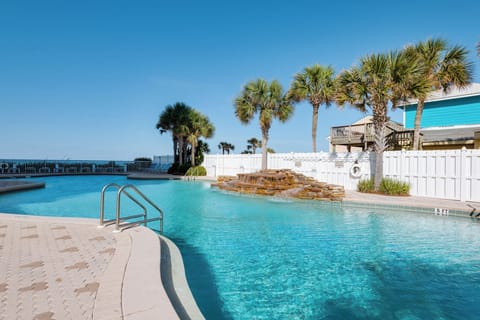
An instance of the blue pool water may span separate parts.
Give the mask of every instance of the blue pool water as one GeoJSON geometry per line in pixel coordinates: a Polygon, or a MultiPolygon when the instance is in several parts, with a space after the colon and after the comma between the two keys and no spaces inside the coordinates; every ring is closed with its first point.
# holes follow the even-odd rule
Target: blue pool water
{"type": "Polygon", "coordinates": [[[92,176],[88,177],[62,177],[42,178],[48,187],[43,189],[0,196],[0,212],[97,218],[99,210],[99,193],[103,185],[110,182],[135,184],[165,210],[165,234],[177,244],[182,252],[191,289],[206,319],[477,319],[480,312],[478,301],[480,285],[480,224],[469,219],[390,211],[386,212],[363,209],[345,208],[305,201],[289,201],[227,194],[210,188],[207,183],[172,181],[134,181],[116,176],[92,176]]]}

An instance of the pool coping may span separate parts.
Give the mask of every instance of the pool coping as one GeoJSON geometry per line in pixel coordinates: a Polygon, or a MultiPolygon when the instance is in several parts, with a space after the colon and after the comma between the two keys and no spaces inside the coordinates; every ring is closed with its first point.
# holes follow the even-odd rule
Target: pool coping
{"type": "Polygon", "coordinates": [[[0,194],[21,191],[36,189],[45,187],[45,183],[41,182],[36,182],[20,180],[10,180],[6,181],[0,181],[0,194]]]}
{"type": "Polygon", "coordinates": [[[464,202],[457,200],[411,196],[402,197],[396,196],[390,196],[374,194],[367,194],[349,190],[350,191],[346,191],[346,196],[342,202],[342,206],[349,207],[357,207],[383,209],[400,210],[430,214],[448,216],[448,215],[471,218],[475,218],[480,212],[480,202],[464,202]]]}

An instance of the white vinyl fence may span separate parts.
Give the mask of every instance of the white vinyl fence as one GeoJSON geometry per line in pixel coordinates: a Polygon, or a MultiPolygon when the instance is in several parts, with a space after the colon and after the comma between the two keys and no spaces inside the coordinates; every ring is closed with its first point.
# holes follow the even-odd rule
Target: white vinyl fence
{"type": "MultiPolygon", "coordinates": [[[[355,189],[359,179],[351,176],[350,171],[352,166],[357,162],[361,168],[361,178],[368,178],[370,175],[371,165],[370,156],[374,157],[374,154],[364,153],[330,153],[323,152],[319,153],[282,153],[268,154],[268,169],[289,169],[328,183],[342,185],[347,189],[355,189]]],[[[224,175],[233,176],[239,173],[251,173],[261,170],[261,154],[250,155],[248,154],[232,154],[230,155],[206,155],[202,165],[206,168],[208,176],[216,177],[224,175]]]]}
{"type": "MultiPolygon", "coordinates": [[[[394,151],[384,152],[384,176],[401,180],[410,183],[410,194],[420,196],[467,201],[480,201],[480,150],[449,150],[447,151],[394,151]]],[[[375,163],[375,154],[366,152],[350,153],[277,153],[268,155],[268,169],[289,169],[328,183],[342,185],[348,190],[355,190],[359,179],[369,178],[374,169],[375,163]],[[358,164],[361,169],[360,177],[354,177],[352,169],[353,164],[358,164]]],[[[233,155],[206,155],[202,165],[206,168],[208,176],[235,175],[239,173],[249,173],[259,171],[261,167],[261,155],[231,154],[233,155]]]]}
{"type": "Polygon", "coordinates": [[[480,150],[447,150],[443,151],[393,151],[384,153],[384,176],[398,179],[409,182],[411,187],[410,193],[413,195],[446,199],[452,199],[464,201],[480,201],[480,150]]]}

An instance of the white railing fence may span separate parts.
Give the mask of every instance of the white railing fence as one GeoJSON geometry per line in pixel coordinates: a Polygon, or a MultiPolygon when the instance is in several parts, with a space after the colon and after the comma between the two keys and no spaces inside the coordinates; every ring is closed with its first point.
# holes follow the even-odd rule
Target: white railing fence
{"type": "MultiPolygon", "coordinates": [[[[408,182],[411,187],[410,191],[411,195],[468,201],[480,201],[480,150],[450,150],[446,151],[394,151],[384,152],[384,176],[393,178],[408,182]]],[[[350,153],[277,153],[268,155],[268,169],[289,169],[328,183],[342,185],[348,190],[355,190],[359,180],[367,178],[374,172],[375,160],[375,154],[366,152],[350,153]],[[361,177],[354,177],[351,171],[353,164],[358,164],[361,169],[361,177]]],[[[261,155],[230,154],[232,155],[206,155],[202,165],[207,169],[207,175],[213,177],[255,172],[261,170],[261,155]]]]}

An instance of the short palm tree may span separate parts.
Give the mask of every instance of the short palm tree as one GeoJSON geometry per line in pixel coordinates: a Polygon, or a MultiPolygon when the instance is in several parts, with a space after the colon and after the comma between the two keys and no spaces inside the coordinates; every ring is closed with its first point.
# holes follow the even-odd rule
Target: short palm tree
{"type": "Polygon", "coordinates": [[[419,150],[419,143],[421,120],[425,102],[429,93],[435,90],[442,89],[446,92],[450,89],[452,85],[462,88],[470,84],[472,79],[472,63],[467,61],[468,51],[465,47],[457,46],[450,48],[447,47],[447,42],[442,39],[431,39],[419,43],[415,46],[415,50],[418,56],[419,62],[423,70],[423,79],[428,82],[429,90],[425,94],[418,96],[418,100],[414,124],[414,139],[413,150],[419,150]]]}
{"type": "Polygon", "coordinates": [[[185,142],[185,130],[189,120],[189,114],[194,110],[183,102],[178,102],[174,104],[166,106],[164,111],[160,115],[159,119],[155,127],[160,130],[160,134],[169,131],[170,131],[172,135],[174,156],[174,159],[178,160],[181,165],[184,158],[183,154],[185,142]]]}
{"type": "Polygon", "coordinates": [[[300,102],[306,100],[311,104],[313,109],[312,122],[312,148],[313,152],[316,152],[316,140],[317,132],[318,114],[320,105],[325,104],[328,108],[334,100],[335,87],[334,86],[334,69],[330,66],[324,67],[315,63],[312,67],[307,67],[301,72],[296,74],[288,92],[289,98],[296,102],[300,102]]]}
{"type": "Polygon", "coordinates": [[[256,138],[254,137],[248,140],[247,141],[247,149],[249,150],[251,149],[253,154],[256,154],[256,149],[261,147],[261,141],[260,141],[256,138]]]}
{"type": "Polygon", "coordinates": [[[229,152],[235,149],[235,146],[233,144],[226,142],[220,142],[218,146],[219,149],[222,150],[222,154],[226,154],[224,153],[227,152],[227,154],[231,153],[229,152]]]}
{"type": "Polygon", "coordinates": [[[207,138],[211,138],[214,134],[215,128],[208,118],[196,110],[191,110],[189,117],[189,124],[187,130],[187,140],[191,146],[191,162],[192,166],[195,166],[195,156],[196,148],[198,145],[198,139],[201,137],[207,138]]]}
{"type": "Polygon", "coordinates": [[[277,119],[283,123],[290,118],[293,113],[294,108],[289,102],[283,91],[281,84],[275,80],[270,83],[262,79],[258,79],[249,82],[245,85],[242,92],[235,100],[234,104],[236,117],[244,124],[248,124],[254,118],[255,114],[259,113],[259,121],[262,134],[262,170],[267,170],[267,147],[269,136],[269,132],[273,119],[277,119]]]}

